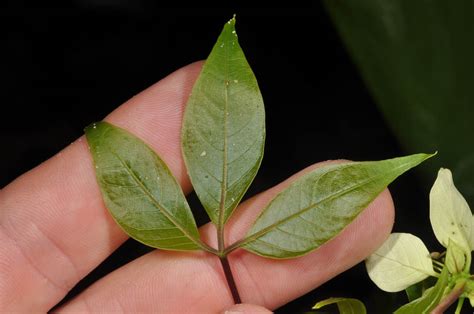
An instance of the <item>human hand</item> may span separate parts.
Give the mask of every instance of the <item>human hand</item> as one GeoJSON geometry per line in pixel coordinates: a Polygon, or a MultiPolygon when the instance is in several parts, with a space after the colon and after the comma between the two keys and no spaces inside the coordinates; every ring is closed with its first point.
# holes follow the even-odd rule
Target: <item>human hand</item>
{"type": "MultiPolygon", "coordinates": [[[[219,312],[229,309],[251,312],[274,309],[311,290],[364,259],[387,238],[393,223],[393,204],[387,189],[351,224],[338,236],[312,253],[300,258],[288,260],[274,260],[260,257],[239,249],[228,256],[240,295],[245,303],[255,304],[235,307],[218,258],[203,252],[173,252],[156,250],[139,258],[99,280],[57,311],[64,312],[219,312]]],[[[105,209],[96,181],[91,157],[85,139],[81,138],[55,156],[17,179],[0,191],[0,312],[46,312],[56,305],[77,282],[91,271],[128,238],[105,209]]],[[[165,161],[186,193],[192,189],[181,155],[180,133],[183,110],[193,84],[201,68],[201,63],[195,63],[177,71],[128,101],[106,117],[107,121],[130,131],[147,142],[165,161]]],[[[279,192],[306,169],[278,185],[242,203],[227,225],[226,236],[228,244],[241,238],[261,209],[279,192]]],[[[214,226],[208,224],[200,228],[202,239],[213,247],[216,243],[214,226]]]]}

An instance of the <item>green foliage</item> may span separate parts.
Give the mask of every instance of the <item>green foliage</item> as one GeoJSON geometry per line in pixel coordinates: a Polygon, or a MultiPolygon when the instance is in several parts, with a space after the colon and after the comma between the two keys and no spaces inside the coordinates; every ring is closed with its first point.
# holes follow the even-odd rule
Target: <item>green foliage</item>
{"type": "MultiPolygon", "coordinates": [[[[90,150],[94,160],[96,175],[106,207],[123,230],[134,239],[152,247],[169,250],[204,250],[220,257],[232,293],[236,302],[240,301],[226,256],[238,247],[263,256],[275,258],[293,258],[312,251],[336,236],[351,222],[398,176],[432,156],[425,154],[420,154],[380,161],[333,164],[314,169],[297,180],[272,200],[257,219],[244,238],[226,247],[224,241],[224,226],[254,178],[262,160],[265,134],[265,123],[263,103],[256,80],[238,43],[234,17],[224,27],[196,82],[186,108],[182,128],[182,151],[189,176],[198,196],[217,230],[218,248],[212,248],[201,241],[193,216],[179,185],[163,161],[143,141],[124,130],[105,122],[96,123],[85,130],[90,150]]],[[[337,299],[339,308],[359,307],[357,302],[337,299]]]]}
{"type": "Polygon", "coordinates": [[[474,105],[474,90],[471,85],[474,80],[474,44],[472,37],[474,30],[474,8],[471,0],[446,1],[442,0],[390,0],[386,1],[372,0],[325,0],[325,5],[341,36],[385,118],[402,144],[410,151],[426,151],[439,150],[440,154],[437,160],[419,169],[424,170],[427,184],[431,179],[432,173],[442,166],[452,168],[460,189],[470,203],[474,203],[474,159],[473,142],[470,134],[474,134],[474,105]]]}

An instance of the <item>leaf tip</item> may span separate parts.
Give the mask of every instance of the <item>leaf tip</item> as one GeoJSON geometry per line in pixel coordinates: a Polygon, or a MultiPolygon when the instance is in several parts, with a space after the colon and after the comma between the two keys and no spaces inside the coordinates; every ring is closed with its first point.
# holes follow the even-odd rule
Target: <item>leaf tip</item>
{"type": "Polygon", "coordinates": [[[101,121],[99,122],[94,122],[90,124],[84,128],[84,133],[85,131],[86,135],[94,132],[102,128],[107,125],[108,125],[108,123],[101,121]]]}
{"type": "Polygon", "coordinates": [[[438,153],[438,151],[433,152],[435,153],[420,153],[412,155],[410,155],[414,157],[417,156],[416,160],[416,165],[417,165],[424,162],[429,159],[437,155],[438,153]]]}
{"type": "Polygon", "coordinates": [[[234,14],[232,18],[229,20],[227,22],[224,27],[224,29],[229,31],[233,34],[236,34],[235,31],[236,18],[236,14],[234,14]]]}
{"type": "Polygon", "coordinates": [[[426,160],[436,156],[438,153],[438,151],[436,151],[432,153],[423,153],[424,157],[425,156],[424,160],[426,160]]]}

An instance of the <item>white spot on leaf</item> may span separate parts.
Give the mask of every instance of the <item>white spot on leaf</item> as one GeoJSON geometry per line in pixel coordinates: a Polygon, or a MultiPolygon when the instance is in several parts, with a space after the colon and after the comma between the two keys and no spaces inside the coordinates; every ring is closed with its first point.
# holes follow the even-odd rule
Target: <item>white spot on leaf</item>
{"type": "Polygon", "coordinates": [[[206,156],[207,155],[206,151],[202,151],[200,155],[202,157],[206,156]]]}

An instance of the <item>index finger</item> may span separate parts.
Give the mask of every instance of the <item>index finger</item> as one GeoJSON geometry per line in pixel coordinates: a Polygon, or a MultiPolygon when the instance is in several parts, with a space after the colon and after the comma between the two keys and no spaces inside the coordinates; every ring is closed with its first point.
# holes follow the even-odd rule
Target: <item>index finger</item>
{"type": "MultiPolygon", "coordinates": [[[[5,311],[47,311],[63,298],[73,286],[117,248],[127,237],[111,218],[104,206],[95,178],[90,155],[85,140],[81,138],[49,160],[20,177],[0,191],[0,302],[0,310],[5,311]]],[[[201,68],[201,63],[194,63],[177,71],[148,89],[134,97],[110,114],[106,120],[130,131],[147,142],[165,161],[186,192],[191,188],[180,153],[180,131],[182,116],[185,104],[193,84],[201,68]]]]}

